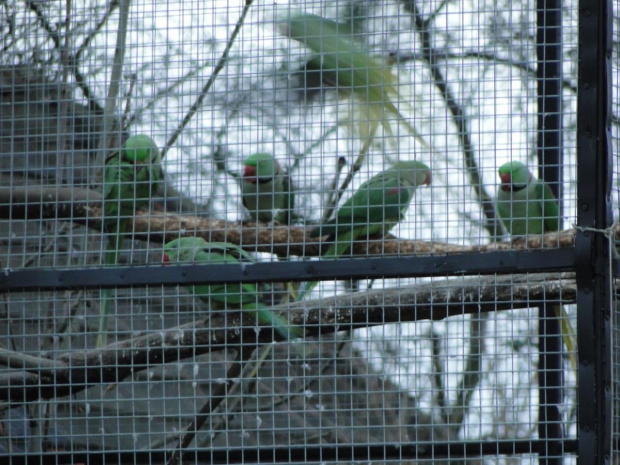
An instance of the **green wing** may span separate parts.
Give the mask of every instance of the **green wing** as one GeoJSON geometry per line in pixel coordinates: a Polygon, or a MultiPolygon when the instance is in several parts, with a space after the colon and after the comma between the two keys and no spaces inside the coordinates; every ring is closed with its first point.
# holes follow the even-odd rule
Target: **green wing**
{"type": "Polygon", "coordinates": [[[391,73],[379,59],[373,57],[359,45],[355,41],[350,27],[322,17],[310,14],[300,14],[291,18],[288,23],[287,33],[290,37],[303,43],[319,55],[312,57],[314,67],[318,66],[339,85],[357,92],[366,100],[370,102],[378,102],[382,104],[391,103],[390,98],[385,95],[387,90],[396,91],[393,87],[395,80],[391,73]]]}
{"type": "Polygon", "coordinates": [[[541,204],[542,216],[544,219],[544,232],[559,231],[560,227],[559,216],[559,207],[558,202],[549,185],[541,181],[538,181],[536,187],[536,194],[539,199],[541,199],[541,204]]]}
{"type": "Polygon", "coordinates": [[[281,212],[277,216],[277,221],[282,224],[286,225],[290,225],[294,219],[295,199],[295,195],[293,185],[290,176],[283,174],[282,177],[284,198],[283,199],[283,204],[281,212]]]}
{"type": "Polygon", "coordinates": [[[123,160],[116,154],[108,159],[104,170],[103,193],[105,204],[106,216],[113,217],[118,215],[125,216],[132,215],[138,209],[148,205],[150,199],[154,194],[163,176],[161,165],[157,163],[149,163],[142,165],[135,165],[123,160]]]}
{"type": "Polygon", "coordinates": [[[310,233],[312,237],[328,235],[334,235],[338,236],[347,232],[354,228],[362,227],[368,234],[386,232],[400,220],[404,211],[411,200],[411,190],[403,187],[398,178],[394,176],[386,176],[386,172],[368,181],[361,186],[352,197],[347,200],[339,209],[335,218],[310,233]]]}
{"type": "MultiPolygon", "coordinates": [[[[320,76],[328,82],[333,81],[340,90],[354,93],[364,105],[362,119],[368,120],[375,129],[380,123],[387,134],[392,135],[393,131],[388,116],[395,116],[426,149],[430,148],[420,134],[400,112],[394,103],[403,101],[398,89],[398,80],[381,59],[373,56],[355,38],[350,27],[313,14],[295,14],[285,24],[285,35],[304,44],[315,53],[306,66],[312,71],[318,67],[320,76]]],[[[373,134],[375,130],[368,130],[367,134],[373,134]]],[[[315,77],[309,75],[310,81],[315,77]]]]}
{"type": "MultiPolygon", "coordinates": [[[[217,308],[227,309],[231,307],[238,308],[248,304],[257,304],[262,303],[257,287],[253,284],[249,283],[239,284],[230,283],[228,284],[198,285],[194,286],[194,293],[203,299],[208,301],[217,308]]],[[[197,251],[194,257],[194,261],[203,263],[220,264],[239,264],[243,262],[254,262],[253,258],[246,252],[239,248],[231,247],[223,243],[208,243],[205,248],[197,251]]]]}
{"type": "MultiPolygon", "coordinates": [[[[107,159],[104,169],[103,182],[104,212],[104,227],[108,236],[104,261],[106,265],[112,265],[118,263],[120,250],[122,249],[126,231],[127,217],[134,215],[136,209],[149,204],[149,200],[162,176],[161,167],[158,160],[154,163],[138,165],[126,161],[120,153],[115,153],[107,159]]],[[[102,297],[99,329],[96,346],[101,347],[107,344],[107,328],[111,297],[110,290],[102,290],[102,297]]]]}
{"type": "MultiPolygon", "coordinates": [[[[257,286],[251,283],[236,284],[220,284],[204,286],[194,286],[195,294],[224,310],[234,308],[241,309],[255,318],[259,323],[271,325],[287,340],[293,339],[304,334],[300,328],[290,326],[288,320],[273,312],[264,304],[261,292],[257,286]]],[[[206,244],[202,250],[197,251],[194,261],[213,263],[230,264],[255,263],[254,259],[249,253],[238,247],[228,243],[215,242],[206,244]]]]}

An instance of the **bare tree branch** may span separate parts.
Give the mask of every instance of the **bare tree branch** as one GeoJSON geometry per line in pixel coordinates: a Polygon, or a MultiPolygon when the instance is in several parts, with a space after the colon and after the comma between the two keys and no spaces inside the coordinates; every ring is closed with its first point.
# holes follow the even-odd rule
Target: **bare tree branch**
{"type": "Polygon", "coordinates": [[[428,65],[435,85],[439,90],[451,113],[458,130],[457,134],[463,149],[466,167],[470,180],[482,209],[487,220],[484,225],[491,238],[500,238],[503,234],[503,229],[496,214],[493,200],[484,187],[476,159],[474,146],[471,138],[465,111],[454,96],[440,68],[437,57],[434,52],[433,42],[429,23],[423,17],[418,7],[417,0],[404,0],[403,5],[412,15],[416,29],[420,37],[424,60],[428,65]]]}
{"type": "Polygon", "coordinates": [[[246,0],[243,10],[227,43],[226,47],[212,73],[202,90],[198,98],[185,116],[182,122],[170,138],[163,149],[161,155],[164,158],[168,150],[175,142],[191,119],[202,105],[216,78],[227,63],[229,53],[235,40],[239,33],[251,6],[253,0],[246,0]]]}
{"type": "MultiPolygon", "coordinates": [[[[516,60],[502,57],[490,52],[470,51],[460,53],[452,52],[445,50],[434,50],[433,54],[436,60],[453,60],[474,59],[487,61],[512,67],[531,75],[535,77],[537,72],[536,68],[531,66],[529,62],[516,60]]],[[[389,52],[389,58],[398,63],[402,63],[410,61],[426,61],[424,54],[408,52],[402,53],[398,51],[389,52]]],[[[566,90],[570,91],[576,94],[577,90],[576,85],[569,79],[566,78],[562,80],[562,87],[566,90]]]]}
{"type": "MultiPolygon", "coordinates": [[[[135,238],[164,243],[182,236],[192,236],[201,237],[208,241],[231,242],[252,251],[271,253],[281,256],[321,256],[323,251],[331,243],[308,237],[312,228],[283,226],[269,227],[260,223],[240,223],[153,211],[141,211],[130,221],[129,230],[134,231],[135,238]]],[[[14,188],[0,187],[0,218],[19,220],[63,219],[101,231],[102,211],[101,205],[102,199],[101,194],[87,189],[76,189],[38,187],[14,188]]],[[[465,246],[439,242],[399,239],[392,235],[355,242],[352,248],[353,255],[378,256],[400,254],[445,254],[550,248],[549,249],[574,247],[575,230],[566,230],[505,242],[494,243],[478,246],[465,246]]],[[[616,240],[620,240],[620,223],[615,223],[613,232],[616,240]]]]}
{"type": "MultiPolygon", "coordinates": [[[[291,324],[306,329],[306,337],[385,324],[426,320],[441,320],[451,316],[532,307],[544,301],[562,304],[574,303],[576,299],[576,283],[572,274],[547,273],[538,274],[480,277],[456,280],[436,281],[419,285],[343,295],[276,306],[271,309],[288,318],[291,324]]],[[[0,376],[0,399],[7,401],[27,402],[45,398],[61,397],[81,391],[95,384],[119,382],[131,374],[154,365],[172,362],[231,347],[268,343],[282,338],[273,328],[261,327],[257,329],[255,321],[247,314],[234,315],[228,314],[197,322],[134,337],[96,350],[74,351],[59,355],[54,361],[58,368],[51,369],[47,358],[42,361],[43,373],[32,373],[32,360],[28,359],[29,371],[16,371],[0,376]]]]}

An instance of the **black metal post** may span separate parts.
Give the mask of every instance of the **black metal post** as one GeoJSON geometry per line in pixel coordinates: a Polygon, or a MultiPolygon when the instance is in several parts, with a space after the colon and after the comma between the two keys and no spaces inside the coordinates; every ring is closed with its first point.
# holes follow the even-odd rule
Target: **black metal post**
{"type": "Polygon", "coordinates": [[[578,229],[575,243],[578,311],[577,326],[579,364],[578,385],[578,465],[610,464],[611,439],[612,435],[610,335],[611,313],[611,289],[607,237],[600,231],[611,224],[611,211],[609,201],[611,177],[610,116],[611,23],[612,13],[610,0],[582,0],[579,5],[579,60],[577,136],[578,218],[578,229]]]}
{"type": "MultiPolygon", "coordinates": [[[[537,68],[538,90],[538,150],[539,176],[550,184],[557,198],[561,200],[562,124],[562,10],[561,0],[537,0],[537,68]]],[[[559,407],[563,401],[563,375],[562,350],[563,344],[560,326],[552,304],[539,306],[539,415],[538,424],[539,438],[545,446],[539,457],[539,463],[547,465],[560,465],[562,461],[562,441],[563,437],[562,418],[559,407]]]]}

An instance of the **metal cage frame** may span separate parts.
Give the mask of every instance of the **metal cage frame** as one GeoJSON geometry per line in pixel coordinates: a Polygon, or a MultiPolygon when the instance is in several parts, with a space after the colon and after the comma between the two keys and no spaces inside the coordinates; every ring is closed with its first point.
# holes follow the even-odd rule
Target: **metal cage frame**
{"type": "MultiPolygon", "coordinates": [[[[576,441],[564,439],[558,406],[562,398],[561,338],[557,320],[541,317],[540,322],[540,383],[539,439],[478,443],[435,443],[418,452],[414,444],[386,444],[360,447],[311,445],[286,449],[230,450],[225,452],[192,451],[197,459],[212,463],[289,462],[348,460],[419,459],[444,456],[470,458],[487,454],[541,453],[540,463],[560,464],[559,451],[576,453],[579,465],[610,463],[612,447],[612,402],[611,317],[612,275],[609,239],[604,232],[612,223],[609,197],[611,186],[610,102],[611,62],[611,1],[581,0],[579,9],[578,126],[577,130],[578,220],[574,247],[554,250],[504,251],[443,256],[379,258],[314,262],[261,263],[249,265],[243,270],[236,266],[192,265],[171,265],[164,267],[121,267],[113,269],[45,269],[6,270],[0,274],[0,293],[28,289],[78,289],[82,288],[232,282],[290,281],[373,278],[497,274],[553,271],[575,271],[577,279],[578,397],[578,437],[576,441]]],[[[538,0],[538,146],[538,157],[543,180],[558,181],[561,162],[561,75],[560,70],[562,2],[538,0]]],[[[156,461],[166,459],[160,452],[111,453],[97,452],[81,453],[56,454],[56,463],[111,460],[156,461]]],[[[49,387],[35,386],[10,386],[11,390],[23,389],[25,401],[35,398],[49,387]]],[[[29,455],[11,457],[14,463],[35,461],[42,458],[29,455]]],[[[87,383],[87,374],[75,384],[87,383]]],[[[619,266],[616,258],[614,268],[617,278],[619,266]]],[[[548,311],[542,306],[541,316],[548,311]]]]}

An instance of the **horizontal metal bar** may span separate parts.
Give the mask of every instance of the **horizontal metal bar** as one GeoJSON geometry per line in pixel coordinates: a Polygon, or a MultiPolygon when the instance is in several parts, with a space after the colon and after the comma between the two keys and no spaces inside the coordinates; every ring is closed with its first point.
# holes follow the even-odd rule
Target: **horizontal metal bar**
{"type": "Polygon", "coordinates": [[[5,270],[0,273],[0,292],[34,289],[57,289],[119,287],[158,285],[168,285],[211,284],[229,282],[250,282],[317,281],[345,279],[396,278],[488,274],[502,274],[526,272],[544,272],[566,270],[574,268],[574,248],[527,251],[505,251],[434,256],[409,256],[351,259],[280,262],[266,262],[253,264],[231,265],[196,264],[186,265],[174,264],[158,266],[141,266],[98,268],[54,269],[33,269],[5,270]]]}
{"type": "MultiPolygon", "coordinates": [[[[543,456],[563,456],[576,451],[576,440],[570,440],[554,443],[538,440],[502,441],[493,442],[459,442],[424,444],[420,445],[396,444],[345,445],[333,446],[296,446],[272,448],[267,447],[239,449],[234,448],[203,450],[189,449],[184,455],[186,461],[193,463],[223,464],[246,463],[278,463],[297,462],[301,463],[333,461],[378,461],[394,459],[419,460],[445,458],[449,459],[507,455],[512,456],[523,454],[539,454],[543,456]]],[[[165,452],[137,452],[95,452],[53,453],[54,463],[79,463],[165,463],[167,459],[165,452]]],[[[0,455],[0,459],[10,457],[9,463],[15,464],[46,463],[44,457],[50,458],[53,454],[31,454],[25,455],[14,454],[10,455],[0,455]]]]}

